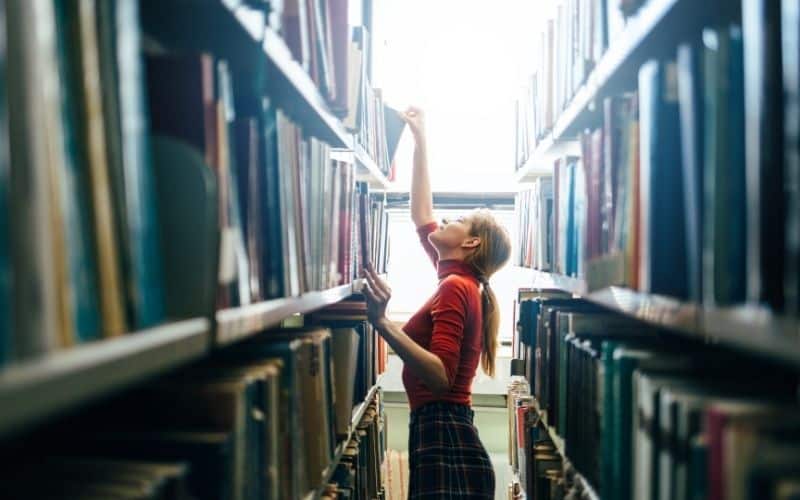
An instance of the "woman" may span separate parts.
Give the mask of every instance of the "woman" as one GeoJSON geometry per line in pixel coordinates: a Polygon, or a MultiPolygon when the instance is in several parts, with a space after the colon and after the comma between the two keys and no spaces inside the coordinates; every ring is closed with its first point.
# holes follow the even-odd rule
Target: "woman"
{"type": "Polygon", "coordinates": [[[473,424],[473,413],[471,409],[471,386],[479,361],[487,374],[494,375],[499,315],[496,300],[487,280],[509,259],[511,245],[507,233],[487,211],[478,211],[454,221],[434,222],[432,198],[428,174],[423,112],[411,107],[404,115],[416,141],[411,194],[411,214],[423,246],[436,267],[440,281],[436,292],[408,322],[402,329],[390,322],[384,313],[392,291],[372,270],[368,270],[364,293],[367,300],[369,319],[379,333],[404,361],[403,381],[411,407],[409,447],[410,484],[408,499],[494,498],[495,480],[492,465],[473,424]]]}

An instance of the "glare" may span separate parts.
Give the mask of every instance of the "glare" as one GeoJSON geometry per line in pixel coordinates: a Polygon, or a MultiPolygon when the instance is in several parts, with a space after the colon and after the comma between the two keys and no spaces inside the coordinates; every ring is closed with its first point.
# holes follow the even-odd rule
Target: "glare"
{"type": "MultiPolygon", "coordinates": [[[[513,177],[515,140],[514,103],[523,82],[533,64],[534,51],[532,20],[536,18],[535,2],[516,0],[495,1],[490,4],[473,0],[374,0],[373,85],[382,89],[384,98],[390,105],[402,109],[413,103],[426,111],[432,187],[434,191],[486,192],[517,190],[513,177]]],[[[397,155],[397,190],[409,190],[413,142],[407,133],[397,155]]]]}

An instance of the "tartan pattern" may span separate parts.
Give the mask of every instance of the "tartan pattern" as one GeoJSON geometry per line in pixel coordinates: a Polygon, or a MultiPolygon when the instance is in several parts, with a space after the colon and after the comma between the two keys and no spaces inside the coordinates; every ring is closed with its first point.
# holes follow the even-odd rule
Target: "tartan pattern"
{"type": "Polygon", "coordinates": [[[409,500],[442,499],[494,499],[495,489],[495,477],[492,464],[473,424],[474,413],[468,406],[451,403],[436,402],[425,405],[411,412],[409,440],[409,500]]]}

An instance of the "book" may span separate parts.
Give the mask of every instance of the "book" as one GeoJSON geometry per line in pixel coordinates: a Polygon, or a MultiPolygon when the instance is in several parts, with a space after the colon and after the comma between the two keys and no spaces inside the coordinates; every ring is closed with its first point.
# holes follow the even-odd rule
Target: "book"
{"type": "MultiPolygon", "coordinates": [[[[0,93],[0,318],[0,367],[6,363],[11,357],[13,345],[12,340],[13,335],[11,315],[13,308],[13,283],[12,266],[10,202],[11,204],[10,153],[8,86],[6,76],[8,69],[8,53],[7,44],[0,46],[0,93]]],[[[4,3],[0,8],[0,26],[6,33],[6,11],[4,3]]]]}
{"type": "Polygon", "coordinates": [[[165,318],[157,209],[148,135],[149,128],[144,85],[146,81],[141,53],[142,46],[138,4],[131,0],[111,3],[97,2],[98,44],[102,86],[109,90],[103,93],[103,107],[110,181],[112,188],[117,239],[121,248],[120,257],[128,322],[134,329],[144,329],[160,323],[165,318]]]}
{"type": "Polygon", "coordinates": [[[702,65],[702,51],[698,42],[680,44],[677,51],[677,70],[681,136],[684,191],[686,242],[688,299],[699,303],[703,298],[703,266],[702,255],[703,219],[702,205],[704,197],[703,175],[704,133],[703,95],[704,87],[702,65]]]}
{"type": "Polygon", "coordinates": [[[88,172],[80,152],[78,128],[79,119],[76,98],[79,92],[80,77],[77,73],[74,54],[66,40],[70,38],[72,33],[70,24],[72,12],[67,12],[73,7],[64,2],[54,4],[58,49],[62,130],[64,142],[63,174],[59,183],[61,208],[66,226],[69,230],[65,231],[65,246],[68,258],[68,270],[72,290],[82,290],[82,293],[69,293],[69,306],[73,311],[75,339],[78,343],[101,338],[101,324],[96,263],[94,257],[94,241],[91,229],[91,205],[88,201],[88,172]]]}
{"type": "Polygon", "coordinates": [[[95,250],[98,261],[98,277],[101,291],[100,300],[104,335],[110,337],[120,335],[126,331],[129,324],[125,316],[123,279],[118,231],[112,203],[112,188],[105,135],[105,119],[103,113],[101,69],[99,62],[96,5],[93,0],[83,0],[76,3],[71,22],[72,35],[79,40],[77,63],[81,71],[81,87],[79,115],[82,121],[81,134],[84,150],[83,154],[89,169],[90,189],[94,218],[95,250]]]}
{"type": "Polygon", "coordinates": [[[785,232],[784,225],[786,210],[784,190],[784,137],[782,133],[774,133],[771,124],[783,124],[784,109],[782,97],[780,2],[772,0],[746,0],[741,5],[744,80],[745,140],[747,192],[747,300],[764,304],[781,311],[784,305],[782,280],[784,275],[785,251],[785,232]]]}
{"type": "Polygon", "coordinates": [[[8,72],[8,102],[10,158],[13,167],[10,189],[10,208],[17,223],[11,224],[11,264],[15,273],[27,279],[14,281],[13,310],[13,325],[10,357],[14,359],[30,358],[56,349],[64,338],[61,334],[64,324],[59,321],[59,292],[64,290],[55,281],[55,257],[51,252],[59,242],[55,239],[51,219],[55,211],[50,170],[52,166],[62,164],[63,149],[59,148],[60,101],[58,90],[55,38],[44,34],[54,27],[54,15],[51,4],[45,0],[6,5],[6,22],[8,29],[8,67],[17,69],[8,72]]]}
{"type": "Polygon", "coordinates": [[[787,313],[794,316],[800,314],[800,234],[797,230],[800,226],[800,165],[800,124],[797,119],[800,108],[800,61],[797,50],[800,45],[800,11],[797,5],[784,0],[781,4],[782,69],[785,113],[784,111],[784,187],[786,194],[786,213],[785,236],[786,240],[785,257],[784,292],[787,313]]]}
{"type": "Polygon", "coordinates": [[[639,279],[641,291],[668,295],[678,298],[687,298],[686,270],[686,254],[684,218],[672,215],[683,211],[683,185],[680,152],[680,138],[676,67],[674,62],[649,61],[642,66],[639,73],[640,152],[641,246],[639,279]],[[671,262],[670,267],[664,266],[663,262],[671,262]]]}

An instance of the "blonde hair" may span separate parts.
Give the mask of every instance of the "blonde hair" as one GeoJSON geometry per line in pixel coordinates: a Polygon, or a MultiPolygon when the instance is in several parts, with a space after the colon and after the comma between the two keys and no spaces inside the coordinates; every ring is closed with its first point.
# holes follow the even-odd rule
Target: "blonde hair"
{"type": "Polygon", "coordinates": [[[466,256],[465,262],[472,265],[475,270],[482,285],[482,301],[483,335],[481,358],[481,365],[485,373],[491,376],[495,375],[495,362],[500,318],[497,299],[488,282],[489,278],[508,261],[511,251],[511,243],[508,233],[488,210],[480,209],[472,213],[467,219],[470,224],[470,235],[480,239],[480,243],[473,252],[466,256]]]}

